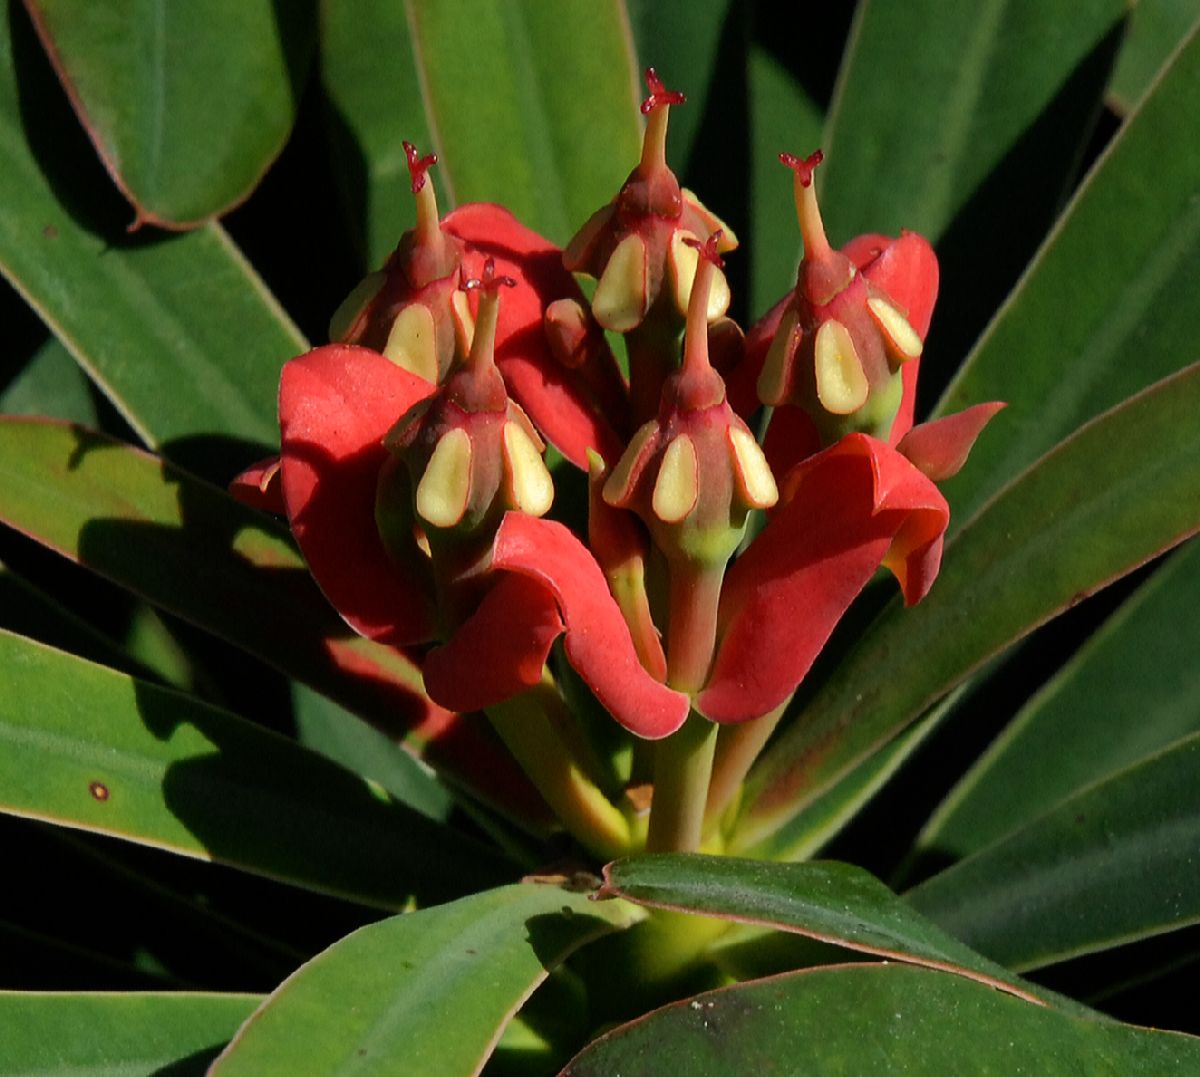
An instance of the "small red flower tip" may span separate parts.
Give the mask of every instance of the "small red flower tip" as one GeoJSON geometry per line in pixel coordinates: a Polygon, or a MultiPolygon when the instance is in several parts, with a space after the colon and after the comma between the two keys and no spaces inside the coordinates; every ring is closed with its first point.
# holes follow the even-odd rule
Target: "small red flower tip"
{"type": "Polygon", "coordinates": [[[811,186],[814,169],[823,161],[823,151],[818,149],[805,158],[800,158],[795,155],[784,152],[779,154],[779,161],[795,173],[803,187],[811,186]]]}
{"type": "Polygon", "coordinates": [[[723,269],[725,265],[724,261],[719,252],[718,246],[723,236],[723,229],[718,229],[709,235],[707,239],[703,241],[686,236],[683,241],[686,245],[697,250],[704,260],[719,269],[723,269]]]}
{"type": "Polygon", "coordinates": [[[512,288],[517,287],[517,282],[515,278],[505,275],[495,275],[495,262],[492,257],[488,257],[485,262],[481,277],[466,279],[461,286],[464,291],[479,289],[482,293],[488,295],[497,293],[501,286],[512,288]]]}
{"type": "Polygon", "coordinates": [[[642,103],[640,108],[643,115],[647,115],[661,106],[684,104],[687,98],[681,91],[668,91],[653,67],[648,67],[645,72],[645,81],[650,94],[642,103]]]}
{"type": "Polygon", "coordinates": [[[415,145],[404,140],[402,144],[406,154],[411,181],[411,190],[413,194],[419,193],[426,184],[428,169],[438,162],[437,155],[432,153],[421,157],[415,145]]]}

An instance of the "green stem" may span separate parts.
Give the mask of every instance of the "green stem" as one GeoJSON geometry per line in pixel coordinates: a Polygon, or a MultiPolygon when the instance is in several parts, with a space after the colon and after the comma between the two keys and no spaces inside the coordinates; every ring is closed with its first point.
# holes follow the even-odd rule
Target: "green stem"
{"type": "Polygon", "coordinates": [[[535,692],[527,692],[488,708],[487,715],[509,750],[568,831],[590,852],[606,861],[632,851],[628,821],[588,776],[576,760],[535,692]]]}
{"type": "Polygon", "coordinates": [[[722,727],[717,744],[705,815],[706,829],[716,825],[741,789],[743,781],[780,721],[791,696],[769,713],[751,721],[722,727]]]}
{"type": "Polygon", "coordinates": [[[720,596],[726,564],[699,564],[681,557],[669,563],[669,610],[667,640],[667,679],[670,686],[682,692],[691,693],[699,691],[707,681],[715,647],[720,596]]]}
{"type": "Polygon", "coordinates": [[[679,365],[679,339],[682,326],[672,308],[669,314],[664,307],[664,300],[661,295],[640,326],[625,334],[629,365],[630,386],[629,395],[633,431],[657,416],[664,382],[679,365]],[[671,321],[671,325],[663,325],[666,319],[671,321]]]}
{"type": "Polygon", "coordinates": [[[653,852],[677,851],[686,852],[697,851],[701,843],[709,780],[718,730],[717,725],[693,710],[684,725],[676,732],[656,744],[655,763],[655,782],[646,849],[653,852]]]}

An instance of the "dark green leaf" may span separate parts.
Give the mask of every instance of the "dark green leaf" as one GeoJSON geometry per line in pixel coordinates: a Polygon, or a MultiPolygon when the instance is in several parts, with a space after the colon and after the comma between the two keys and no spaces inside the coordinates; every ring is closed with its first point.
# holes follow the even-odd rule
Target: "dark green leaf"
{"type": "Polygon", "coordinates": [[[777,864],[764,861],[682,854],[658,854],[619,860],[605,868],[604,892],[653,907],[725,919],[805,936],[858,951],[954,972],[1027,998],[1038,998],[1037,989],[1016,979],[1002,967],[987,960],[918,915],[882,883],[856,866],[832,861],[801,864],[777,864]]]}
{"type": "Polygon", "coordinates": [[[897,235],[902,228],[920,232],[935,242],[942,265],[942,294],[923,362],[926,391],[936,386],[958,362],[1020,274],[1065,198],[1091,134],[1128,8],[1122,0],[1081,0],[1066,6],[1034,0],[988,0],[951,6],[936,0],[860,4],[826,132],[827,173],[817,180],[831,240],[838,245],[863,232],[897,235]]]}
{"type": "Polygon", "coordinates": [[[1071,604],[1200,529],[1200,364],[1160,383],[1084,427],[1011,484],[970,522],[946,548],[942,572],[927,600],[907,611],[894,603],[821,688],[802,716],[767,752],[751,775],[745,809],[735,834],[736,848],[770,856],[777,830],[849,770],[1006,646],[1071,604]]]}
{"type": "Polygon", "coordinates": [[[1128,112],[1137,104],[1175,48],[1186,38],[1196,23],[1197,11],[1194,0],[1144,0],[1133,4],[1127,32],[1123,41],[1109,89],[1109,103],[1122,112],[1128,112]]]}
{"type": "Polygon", "coordinates": [[[282,362],[305,347],[303,339],[224,232],[215,224],[186,235],[163,238],[129,237],[95,187],[106,182],[99,168],[88,171],[84,138],[71,136],[72,119],[28,29],[16,14],[0,32],[0,170],[5,196],[0,203],[0,268],[145,441],[204,460],[194,439],[237,438],[268,445],[278,441],[275,413],[278,373],[282,362]]]}
{"type": "Polygon", "coordinates": [[[98,426],[98,415],[88,379],[61,343],[51,336],[34,354],[21,371],[0,393],[0,412],[17,415],[45,415],[93,426],[98,426]]]}
{"type": "Polygon", "coordinates": [[[777,1072],[783,1059],[788,1072],[820,1074],[953,1074],[957,1077],[1028,1073],[1041,1077],[1186,1073],[1200,1068],[1200,1042],[1190,1037],[1073,1016],[1000,993],[961,978],[918,968],[882,965],[822,968],[739,985],[669,1006],[611,1032],[582,1052],[563,1072],[563,1077],[656,1077],[665,1072],[722,1077],[777,1072]]]}
{"type": "Polygon", "coordinates": [[[622,903],[600,903],[556,886],[528,884],[497,889],[435,908],[386,920],[356,931],[308,963],[269,997],[238,1034],[214,1067],[214,1077],[278,1073],[460,1075],[478,1073],[513,1014],[554,967],[584,943],[637,922],[641,914],[622,903]],[[331,1002],[342,1001],[331,1013],[331,1002]]]}
{"type": "Polygon", "coordinates": [[[292,127],[315,36],[315,0],[290,3],[286,9],[269,0],[209,0],[204,5],[170,3],[164,0],[109,0],[101,5],[84,0],[26,0],[78,114],[110,174],[137,211],[137,221],[175,227],[192,225],[221,213],[247,197],[283,145],[292,127]]]}
{"type": "MultiPolygon", "coordinates": [[[[450,202],[493,201],[502,203],[528,225],[561,245],[617,192],[640,154],[635,61],[622,6],[615,0],[559,0],[551,5],[534,0],[483,5],[467,0],[419,0],[409,5],[411,44],[397,50],[398,56],[414,50],[419,59],[427,112],[441,162],[438,184],[450,202]]],[[[400,43],[379,43],[376,48],[395,49],[400,43]]]]}
{"type": "MultiPolygon", "coordinates": [[[[1005,482],[1085,421],[1198,358],[1193,299],[1200,290],[1200,147],[1190,118],[1200,109],[1200,36],[1194,36],[1097,165],[1018,287],[997,317],[938,407],[944,414],[984,400],[1006,400],[1010,405],[994,419],[963,471],[945,485],[956,521],[963,523],[1005,482]]],[[[1153,444],[1157,433],[1148,426],[1145,438],[1153,444]]]]}
{"type": "Polygon", "coordinates": [[[260,1000],[255,996],[238,994],[176,993],[34,993],[0,992],[0,1025],[5,1031],[0,1040],[0,1068],[7,1074],[36,1074],[40,1077],[143,1077],[149,1073],[198,1076],[260,1000]]]}
{"type": "Polygon", "coordinates": [[[285,881],[384,907],[399,908],[413,896],[423,901],[439,899],[505,878],[507,865],[490,851],[377,796],[361,779],[289,741],[193,699],[5,633],[0,635],[0,738],[7,745],[0,755],[0,811],[112,835],[197,858],[217,860],[285,881]]]}
{"type": "Polygon", "coordinates": [[[980,951],[1010,967],[1031,968],[1200,922],[1200,878],[1193,863],[1200,838],[1200,735],[1194,735],[1071,798],[1021,828],[915,888],[908,897],[919,910],[980,951]]]}
{"type": "Polygon", "coordinates": [[[963,778],[922,834],[919,847],[957,858],[974,852],[1072,795],[1200,729],[1200,617],[1200,543],[1193,542],[1173,556],[1086,644],[1064,668],[1022,709],[988,751],[963,778]]]}

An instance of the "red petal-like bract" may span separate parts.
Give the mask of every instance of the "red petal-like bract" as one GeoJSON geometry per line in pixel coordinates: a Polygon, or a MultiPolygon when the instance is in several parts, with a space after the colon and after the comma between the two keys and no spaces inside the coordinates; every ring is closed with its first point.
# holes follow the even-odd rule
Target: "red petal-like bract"
{"type": "Polygon", "coordinates": [[[554,358],[546,341],[543,323],[545,309],[558,298],[583,298],[571,274],[563,268],[561,250],[519,222],[508,210],[493,204],[471,203],[454,210],[443,220],[443,228],[469,245],[463,268],[467,276],[481,277],[486,258],[494,259],[495,275],[515,278],[518,286],[505,292],[499,310],[495,351],[497,364],[514,399],[520,404],[545,438],[575,465],[587,471],[587,448],[592,448],[610,463],[618,459],[623,445],[610,422],[581,389],[575,377],[554,358]]]}
{"type": "Polygon", "coordinates": [[[380,470],[389,455],[381,440],[403,412],[432,392],[434,387],[367,348],[329,344],[290,361],[283,368],[280,390],[282,491],[292,529],[316,582],[346,622],[360,634],[381,642],[401,645],[429,640],[435,623],[432,603],[419,576],[390,559],[382,543],[375,522],[376,487],[380,470]]]}
{"type": "Polygon", "coordinates": [[[915,466],[935,482],[940,482],[953,476],[961,469],[980,433],[995,414],[1006,405],[1000,402],[991,402],[973,406],[959,413],[913,427],[896,446],[915,466]]]}
{"type": "Polygon", "coordinates": [[[277,455],[260,460],[243,471],[229,483],[228,492],[241,503],[264,512],[283,515],[285,511],[280,479],[281,461],[277,455]]]}
{"type": "MultiPolygon", "coordinates": [[[[903,310],[910,324],[924,342],[927,337],[939,288],[939,268],[935,253],[927,240],[918,233],[903,231],[898,239],[875,235],[860,236],[846,245],[842,251],[854,261],[867,279],[903,310]]],[[[903,397],[889,437],[889,443],[894,446],[912,428],[920,359],[907,361],[902,368],[903,397]]]]}
{"type": "Polygon", "coordinates": [[[539,683],[552,644],[564,629],[555,598],[539,581],[515,574],[501,573],[475,612],[463,623],[447,643],[428,652],[423,667],[425,687],[432,700],[461,713],[478,710],[507,699],[539,683]]]}
{"type": "Polygon", "coordinates": [[[803,678],[847,608],[882,562],[896,574],[909,605],[921,599],[932,583],[940,563],[942,537],[950,514],[944,499],[933,483],[892,447],[863,434],[852,434],[798,466],[783,482],[788,500],[777,509],[768,525],[726,575],[721,608],[722,634],[710,680],[697,699],[700,711],[717,722],[739,722],[761,716],[785,700],[803,678]]]}
{"type": "Polygon", "coordinates": [[[690,710],[688,697],[656,681],[639,663],[628,627],[608,589],[603,574],[586,547],[563,524],[510,511],[501,524],[494,545],[493,568],[519,573],[540,581],[554,595],[566,627],[565,648],[568,660],[615,719],[636,735],[652,740],[666,736],[681,727],[690,710]]]}

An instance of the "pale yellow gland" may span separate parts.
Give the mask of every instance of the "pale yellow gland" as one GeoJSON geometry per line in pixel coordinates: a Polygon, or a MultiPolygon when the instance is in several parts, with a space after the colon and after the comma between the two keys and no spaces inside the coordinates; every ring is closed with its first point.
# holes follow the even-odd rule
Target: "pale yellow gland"
{"type": "Polygon", "coordinates": [[[563,253],[563,264],[570,272],[578,271],[582,268],[601,232],[608,224],[613,212],[612,205],[605,205],[593,213],[570,241],[563,253]]]}
{"type": "Polygon", "coordinates": [[[801,333],[798,326],[798,315],[794,307],[789,307],[782,317],[768,350],[757,384],[758,397],[765,405],[780,405],[788,397],[792,358],[799,343],[801,333]]]}
{"type": "Polygon", "coordinates": [[[867,300],[868,309],[884,337],[890,351],[900,363],[920,357],[923,349],[923,341],[901,311],[886,299],[879,297],[872,297],[867,300]]]}
{"type": "Polygon", "coordinates": [[[423,520],[435,527],[448,528],[458,523],[465,513],[470,493],[472,447],[469,435],[461,428],[452,428],[439,440],[416,490],[416,511],[423,520]]]}
{"type": "Polygon", "coordinates": [[[655,515],[665,523],[677,523],[683,520],[695,506],[699,491],[699,476],[698,459],[694,443],[688,435],[682,434],[670,442],[663,456],[652,494],[652,508],[655,515]]]}
{"type": "Polygon", "coordinates": [[[747,429],[731,425],[727,430],[735,468],[735,473],[739,492],[746,504],[753,508],[764,509],[772,507],[779,500],[779,492],[769,465],[761,448],[747,429]]]}
{"type": "Polygon", "coordinates": [[[451,295],[451,312],[455,331],[456,349],[456,354],[465,355],[469,353],[474,335],[474,319],[471,313],[468,298],[466,292],[456,289],[451,295]]]}
{"type": "Polygon", "coordinates": [[[705,234],[711,234],[719,230],[722,234],[717,246],[719,252],[726,253],[736,249],[739,245],[739,241],[735,233],[723,220],[701,203],[693,191],[685,187],[680,190],[685,201],[693,212],[699,215],[705,226],[705,234]]]}
{"type": "Polygon", "coordinates": [[[648,257],[646,244],[638,234],[629,234],[621,241],[613,252],[600,278],[592,303],[592,312],[598,323],[610,331],[625,332],[639,326],[649,306],[648,257]]]}
{"type": "Polygon", "coordinates": [[[630,441],[617,464],[607,479],[602,491],[603,500],[610,505],[618,505],[630,496],[634,469],[642,458],[649,443],[658,433],[658,423],[652,419],[641,426],[630,441]]]}
{"type": "Polygon", "coordinates": [[[369,305],[380,292],[387,280],[387,275],[382,270],[370,274],[361,280],[338,307],[331,319],[329,326],[329,337],[332,342],[344,342],[358,328],[357,324],[369,305]]]}
{"type": "MultiPolygon", "coordinates": [[[[695,242],[699,239],[689,231],[680,229],[673,232],[668,251],[668,267],[674,302],[681,314],[687,313],[700,257],[698,249],[685,242],[688,238],[695,242]]],[[[707,320],[711,322],[725,314],[731,300],[731,294],[726,278],[719,268],[715,267],[710,286],[707,307],[707,320]]]]}
{"type": "Polygon", "coordinates": [[[519,423],[507,420],[503,429],[503,440],[509,501],[511,507],[532,516],[543,516],[549,509],[553,501],[554,489],[552,478],[536,445],[519,423]]]}
{"type": "Polygon", "coordinates": [[[403,369],[433,384],[438,384],[438,370],[435,327],[432,312],[422,303],[412,303],[399,313],[393,323],[383,350],[384,355],[403,369]]]}
{"type": "Polygon", "coordinates": [[[869,384],[849,332],[843,324],[830,318],[822,324],[817,331],[814,348],[817,395],[823,407],[832,414],[847,415],[857,410],[866,402],[869,392],[869,384]]]}

